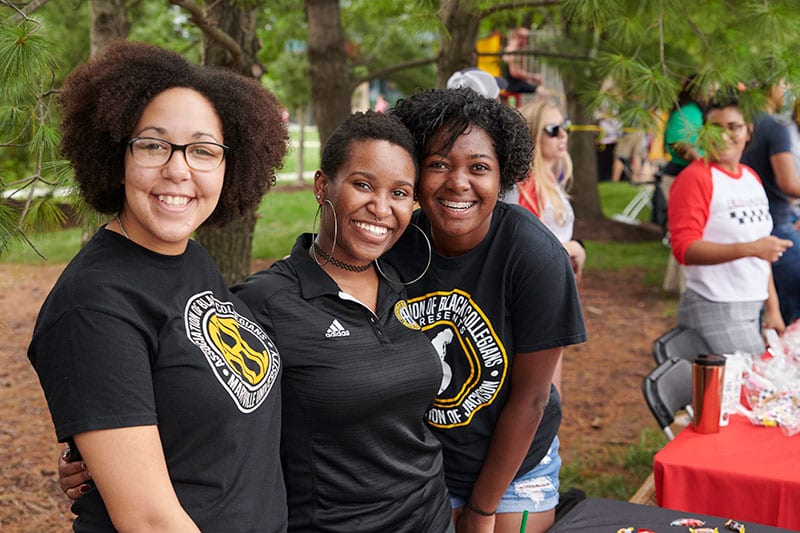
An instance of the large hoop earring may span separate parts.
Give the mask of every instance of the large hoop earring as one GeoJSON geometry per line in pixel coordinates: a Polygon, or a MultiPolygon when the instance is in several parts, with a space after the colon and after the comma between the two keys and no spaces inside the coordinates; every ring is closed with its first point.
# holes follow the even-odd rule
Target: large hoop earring
{"type": "MultiPolygon", "coordinates": [[[[335,208],[332,202],[326,198],[323,202],[329,204],[332,211],[334,223],[334,227],[333,246],[328,256],[333,257],[338,236],[338,221],[336,215],[335,208]]],[[[321,227],[321,214],[322,204],[319,204],[312,224],[312,242],[314,244],[319,233],[314,233],[314,228],[317,224],[318,217],[320,221],[320,229],[321,227]]],[[[316,254],[315,248],[312,244],[310,251],[315,262],[321,267],[328,263],[330,261],[326,259],[325,263],[320,263],[316,254]]]]}
{"type": "Polygon", "coordinates": [[[403,282],[398,280],[394,280],[387,276],[380,267],[378,259],[374,261],[375,266],[381,276],[389,282],[393,284],[397,284],[407,286],[419,281],[428,271],[432,260],[432,249],[430,240],[422,229],[417,225],[413,223],[409,225],[421,233],[427,245],[428,251],[428,259],[425,267],[422,273],[417,277],[411,281],[407,282],[403,282]]]}

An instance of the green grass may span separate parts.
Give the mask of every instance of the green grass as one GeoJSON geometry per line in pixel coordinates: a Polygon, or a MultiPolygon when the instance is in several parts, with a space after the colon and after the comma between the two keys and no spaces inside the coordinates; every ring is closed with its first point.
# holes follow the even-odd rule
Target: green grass
{"type": "Polygon", "coordinates": [[[562,492],[571,487],[578,487],[585,491],[588,497],[600,497],[624,500],[628,500],[652,471],[653,455],[667,443],[666,436],[661,432],[647,427],[641,433],[639,442],[621,449],[612,447],[597,450],[592,456],[562,464],[559,477],[562,492]]]}
{"type": "MultiPolygon", "coordinates": [[[[310,232],[316,207],[310,190],[291,190],[279,184],[263,200],[259,209],[260,218],[257,224],[253,246],[253,259],[275,259],[288,254],[297,235],[303,232],[310,232]]],[[[646,283],[659,284],[664,271],[669,252],[659,241],[649,241],[637,243],[622,243],[587,241],[587,273],[594,271],[615,271],[631,268],[640,268],[645,270],[646,283]]],[[[52,263],[61,263],[69,261],[80,247],[80,229],[68,228],[57,233],[32,235],[31,240],[39,251],[52,263]]],[[[626,183],[600,183],[600,194],[604,212],[608,215],[620,211],[636,193],[636,188],[626,183]]],[[[28,247],[22,247],[3,259],[7,262],[33,264],[41,262],[39,256],[28,247]]]]}
{"type": "MultiPolygon", "coordinates": [[[[315,170],[319,167],[320,155],[319,140],[318,129],[307,127],[305,131],[304,148],[304,171],[311,171],[315,170]]],[[[283,174],[295,175],[297,172],[297,154],[298,150],[297,141],[299,132],[293,128],[290,133],[293,143],[288,149],[284,161],[283,167],[279,172],[283,174]]]]}
{"type": "Polygon", "coordinates": [[[650,286],[662,284],[670,251],[660,240],[631,243],[585,241],[587,258],[585,270],[588,276],[593,271],[617,271],[634,268],[644,270],[644,282],[650,286]]]}
{"type": "MultiPolygon", "coordinates": [[[[638,186],[632,184],[627,182],[602,182],[598,184],[598,188],[601,199],[601,207],[604,215],[609,218],[616,214],[621,214],[627,205],[635,196],[639,190],[638,186]]],[[[637,220],[644,221],[649,221],[651,212],[650,207],[644,207],[637,217],[637,220]]]]}
{"type": "Polygon", "coordinates": [[[252,254],[254,259],[274,259],[288,255],[297,235],[304,232],[311,232],[317,205],[313,197],[313,193],[311,189],[283,192],[279,186],[266,195],[259,208],[259,219],[256,225],[252,254]]]}
{"type": "MultiPolygon", "coordinates": [[[[585,243],[587,251],[587,261],[585,269],[588,274],[594,271],[617,271],[633,268],[645,270],[645,282],[649,285],[658,285],[662,283],[670,251],[660,240],[633,243],[588,241],[585,243]]],[[[610,218],[615,214],[622,213],[626,206],[639,190],[636,186],[625,182],[602,182],[598,186],[602,210],[605,217],[610,218]]],[[[650,221],[650,207],[644,207],[637,218],[641,221],[650,221]]]]}
{"type": "MultiPolygon", "coordinates": [[[[64,263],[69,261],[80,248],[81,232],[80,228],[68,228],[54,233],[29,235],[30,240],[38,251],[44,256],[49,263],[64,263]]],[[[42,258],[30,247],[26,245],[21,245],[7,256],[2,258],[4,262],[24,264],[42,264],[42,258]]]]}

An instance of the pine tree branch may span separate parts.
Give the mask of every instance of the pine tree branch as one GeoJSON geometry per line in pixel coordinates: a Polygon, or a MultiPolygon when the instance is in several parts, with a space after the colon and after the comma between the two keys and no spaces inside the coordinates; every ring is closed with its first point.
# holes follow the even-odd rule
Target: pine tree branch
{"type": "Polygon", "coordinates": [[[479,18],[483,18],[496,13],[508,10],[524,8],[547,7],[555,6],[560,4],[562,0],[532,0],[528,1],[522,1],[512,2],[494,5],[480,11],[479,18]]]}
{"type": "Polygon", "coordinates": [[[21,9],[17,7],[8,0],[0,0],[0,3],[16,11],[16,20],[25,20],[31,22],[36,22],[38,25],[38,21],[29,18],[28,16],[47,3],[48,0],[33,0],[27,4],[24,8],[21,9]]]}
{"type": "Polygon", "coordinates": [[[412,60],[400,63],[372,72],[365,76],[353,81],[353,87],[355,87],[362,83],[370,81],[377,78],[381,78],[395,72],[410,68],[431,64],[435,62],[437,58],[421,58],[423,59],[412,60]]]}

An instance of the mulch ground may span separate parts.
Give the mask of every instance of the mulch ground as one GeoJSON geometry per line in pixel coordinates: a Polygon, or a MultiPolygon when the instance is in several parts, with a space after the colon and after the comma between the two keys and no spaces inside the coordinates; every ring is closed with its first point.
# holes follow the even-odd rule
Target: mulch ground
{"type": "MultiPolygon", "coordinates": [[[[658,429],[644,402],[641,391],[641,380],[654,365],[651,353],[651,341],[672,325],[675,298],[665,294],[657,287],[646,287],[641,272],[625,271],[586,274],[580,289],[589,336],[588,343],[566,349],[563,372],[564,416],[560,433],[562,457],[566,465],[576,461],[591,461],[599,451],[638,443],[643,427],[658,429]]],[[[70,530],[71,517],[68,504],[58,488],[56,477],[56,458],[62,446],[57,444],[44,397],[25,354],[38,309],[65,265],[42,265],[32,266],[0,264],[0,336],[4,341],[0,346],[0,453],[4,464],[0,471],[0,529],[4,532],[61,531],[70,530]]],[[[577,227],[576,234],[587,239],[629,241],[658,238],[652,228],[638,228],[610,223],[577,227]]],[[[596,468],[612,471],[618,466],[597,464],[596,468]]]]}

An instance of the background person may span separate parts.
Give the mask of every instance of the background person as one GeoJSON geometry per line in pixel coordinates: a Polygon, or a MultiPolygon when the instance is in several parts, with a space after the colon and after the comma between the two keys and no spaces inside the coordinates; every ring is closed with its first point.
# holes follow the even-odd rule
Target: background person
{"type": "Polygon", "coordinates": [[[506,66],[504,76],[507,80],[507,91],[517,93],[533,93],[541,97],[550,96],[542,85],[543,79],[540,73],[531,73],[524,68],[525,58],[524,54],[512,53],[527,50],[530,32],[526,27],[517,27],[510,31],[508,42],[504,48],[502,59],[506,66]]]}
{"type": "Polygon", "coordinates": [[[534,149],[534,155],[530,171],[525,180],[517,184],[519,204],[541,219],[544,224],[549,228],[564,246],[569,254],[576,280],[580,281],[586,258],[585,250],[581,242],[573,238],[575,216],[568,194],[573,178],[573,167],[571,158],[567,150],[568,142],[568,123],[557,106],[550,101],[538,101],[526,105],[519,109],[531,132],[534,149]]]}
{"type": "Polygon", "coordinates": [[[279,460],[280,358],[270,338],[255,322],[248,308],[230,292],[210,256],[189,237],[202,223],[221,224],[257,206],[284,154],[287,136],[277,100],[257,83],[234,74],[190,65],[179,55],[148,45],[118,40],[68,75],[59,98],[62,105],[62,154],[71,163],[84,200],[100,212],[115,215],[69,263],[42,306],[27,353],[43,387],[59,441],[70,443],[73,459],[81,459],[93,476],[73,506],[75,531],[141,530],[156,531],[284,531],[286,523],[285,493],[279,460]]]}
{"type": "MultiPolygon", "coordinates": [[[[558,370],[562,346],[585,341],[586,336],[574,278],[565,249],[543,224],[524,209],[498,201],[499,193],[525,177],[530,167],[532,148],[530,133],[517,111],[467,89],[425,91],[398,102],[393,109],[416,138],[421,171],[417,195],[421,206],[412,219],[424,231],[434,248],[429,273],[408,287],[410,312],[431,340],[440,339],[451,378],[427,414],[427,421],[443,444],[445,472],[458,531],[519,531],[523,510],[531,512],[527,524],[528,532],[543,531],[552,524],[558,495],[560,400],[552,383],[558,370]]],[[[425,241],[415,232],[406,232],[388,257],[406,283],[419,274],[427,253],[425,241]]]]}
{"type": "Polygon", "coordinates": [[[453,73],[448,80],[446,85],[448,89],[469,88],[486,98],[495,99],[499,97],[501,90],[507,87],[507,81],[503,78],[497,78],[486,72],[476,68],[468,68],[453,73]]]}
{"type": "Polygon", "coordinates": [[[795,220],[792,204],[795,198],[800,197],[800,170],[797,159],[794,154],[793,131],[796,135],[796,127],[789,119],[777,114],[783,106],[788,87],[781,81],[769,89],[765,103],[765,108],[756,115],[752,141],[741,158],[756,171],[762,180],[769,203],[769,209],[773,222],[772,235],[792,241],[793,245],[771,266],[783,321],[788,325],[800,318],[800,234],[794,224],[795,220]]]}
{"type": "Polygon", "coordinates": [[[677,310],[677,325],[696,330],[707,342],[713,353],[728,354],[739,350],[759,356],[765,348],[761,335],[760,312],[764,310],[764,326],[782,332],[785,326],[781,317],[769,263],[777,260],[793,243],[770,235],[772,225],[766,194],[759,178],[748,166],[739,163],[750,133],[736,99],[729,98],[711,103],[706,113],[705,122],[721,127],[724,144],[707,155],[708,161],[696,160],[680,173],[673,184],[669,206],[672,250],[678,262],[685,265],[687,286],[680,299],[677,310]]]}
{"type": "MultiPolygon", "coordinates": [[[[676,176],[693,161],[702,157],[703,153],[697,146],[697,137],[703,124],[703,112],[702,107],[706,105],[706,99],[696,96],[698,90],[693,84],[695,78],[694,74],[685,80],[678,96],[676,105],[669,114],[664,133],[664,141],[670,160],[662,170],[660,182],[654,193],[651,221],[663,227],[669,241],[668,216],[668,205],[671,188],[676,176]]],[[[681,294],[685,290],[686,280],[683,266],[678,263],[674,254],[670,254],[663,284],[664,290],[681,294]]]]}

